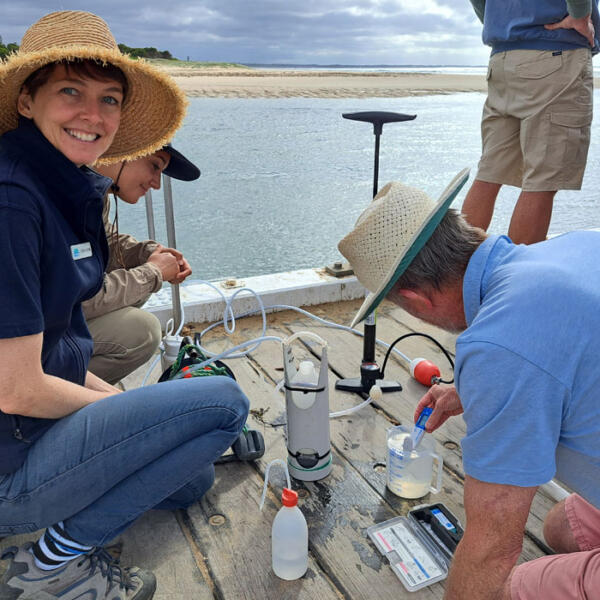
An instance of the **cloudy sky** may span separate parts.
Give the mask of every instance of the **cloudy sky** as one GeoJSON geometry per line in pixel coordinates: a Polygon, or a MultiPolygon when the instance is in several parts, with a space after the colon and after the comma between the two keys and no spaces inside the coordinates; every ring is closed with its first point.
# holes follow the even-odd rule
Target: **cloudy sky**
{"type": "Polygon", "coordinates": [[[194,60],[261,63],[326,64],[364,64],[485,65],[489,54],[481,42],[481,26],[474,14],[469,0],[148,0],[21,0],[13,1],[3,0],[0,7],[0,35],[5,43],[20,40],[27,27],[48,12],[64,9],[88,10],[101,16],[107,21],[118,42],[136,47],[150,46],[170,50],[177,58],[194,60]]]}

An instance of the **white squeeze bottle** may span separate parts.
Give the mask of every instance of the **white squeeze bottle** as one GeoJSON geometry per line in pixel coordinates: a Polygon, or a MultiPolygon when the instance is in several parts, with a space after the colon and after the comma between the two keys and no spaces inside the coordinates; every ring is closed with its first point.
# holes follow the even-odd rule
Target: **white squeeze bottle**
{"type": "MultiPolygon", "coordinates": [[[[296,374],[292,379],[290,383],[292,387],[299,384],[306,384],[316,386],[318,382],[319,373],[316,369],[314,363],[309,360],[300,362],[298,370],[296,374]]],[[[293,391],[292,395],[294,402],[298,408],[305,409],[310,408],[316,399],[316,392],[311,392],[293,391]]]]}
{"type": "Polygon", "coordinates": [[[304,575],[308,566],[308,530],[305,518],[297,505],[298,493],[285,487],[282,494],[282,501],[283,505],[275,517],[272,527],[272,567],[275,574],[282,579],[289,580],[298,579],[304,575]]]}

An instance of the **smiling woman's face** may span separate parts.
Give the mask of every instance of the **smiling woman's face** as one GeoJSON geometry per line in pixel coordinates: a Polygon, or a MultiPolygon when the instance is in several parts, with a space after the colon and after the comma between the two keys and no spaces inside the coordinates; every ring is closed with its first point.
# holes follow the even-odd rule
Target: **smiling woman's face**
{"type": "Polygon", "coordinates": [[[122,85],[118,81],[108,80],[104,81],[83,77],[68,71],[64,65],[58,64],[54,69],[46,82],[32,96],[25,87],[19,96],[17,106],[20,114],[33,120],[47,140],[77,166],[93,163],[108,150],[118,129],[124,92],[122,85]]]}

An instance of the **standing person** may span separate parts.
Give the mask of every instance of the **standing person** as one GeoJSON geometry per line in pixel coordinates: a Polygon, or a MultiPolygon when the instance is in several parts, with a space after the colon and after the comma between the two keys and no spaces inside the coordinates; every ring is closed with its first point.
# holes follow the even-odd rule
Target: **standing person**
{"type": "MultiPolygon", "coordinates": [[[[149,360],[158,347],[161,337],[160,323],[154,315],[140,308],[153,293],[161,289],[163,281],[181,284],[191,273],[190,265],[178,250],[164,247],[152,240],[139,241],[129,235],[118,232],[118,216],[112,226],[109,221],[110,201],[108,193],[104,200],[103,218],[109,246],[109,257],[102,288],[92,299],[83,302],[82,307],[94,344],[93,354],[89,364],[89,371],[113,385],[149,360]]],[[[166,145],[155,153],[129,162],[122,162],[96,167],[99,173],[114,180],[110,188],[118,208],[118,198],[129,204],[136,204],[142,195],[151,188],[160,190],[160,179],[163,172],[171,177],[185,181],[195,181],[200,175],[199,169],[172,146],[166,145]]]]}
{"type": "Polygon", "coordinates": [[[449,206],[469,176],[465,170],[455,178],[436,204],[419,190],[396,183],[388,184],[358,219],[354,229],[338,245],[362,284],[371,291],[353,322],[353,326],[372,312],[386,296],[412,315],[452,332],[463,331],[456,341],[455,386],[434,386],[420,401],[414,414],[417,418],[425,406],[434,407],[426,428],[432,432],[450,417],[463,413],[467,429],[462,444],[466,532],[456,551],[446,587],[446,600],[579,600],[597,598],[600,588],[600,405],[598,398],[600,371],[588,366],[600,350],[598,306],[600,302],[600,232],[576,231],[530,246],[514,244],[505,236],[488,236],[480,229],[471,227],[449,206]],[[558,553],[514,567],[521,552],[526,521],[537,487],[556,476],[576,492],[550,510],[543,527],[547,543],[558,553]]]}
{"type": "Polygon", "coordinates": [[[102,200],[111,182],[86,166],[97,162],[132,160],[161,148],[172,136],[185,115],[185,97],[170,78],[148,65],[122,55],[104,20],[88,12],[61,11],[43,17],[26,31],[19,51],[0,67],[0,353],[0,536],[46,529],[39,541],[4,551],[3,558],[11,561],[0,581],[0,599],[33,598],[147,600],[153,597],[156,582],[152,573],[135,568],[121,569],[101,547],[129,527],[138,517],[151,508],[171,509],[191,505],[209,489],[214,479],[214,462],[239,435],[248,413],[248,401],[232,378],[212,377],[164,383],[123,393],[86,371],[93,344],[81,311],[81,302],[98,292],[109,253],[102,221],[102,200]]]}
{"type": "Polygon", "coordinates": [[[550,224],[554,196],[558,190],[580,190],[587,159],[592,118],[593,90],[592,53],[598,52],[598,32],[600,25],[597,0],[523,0],[508,3],[504,0],[470,0],[483,26],[483,42],[492,47],[488,70],[488,94],[481,123],[482,153],[476,177],[463,203],[462,211],[469,223],[486,231],[491,221],[496,199],[502,185],[511,185],[522,189],[512,216],[507,234],[516,243],[534,243],[545,239],[550,224]]]}

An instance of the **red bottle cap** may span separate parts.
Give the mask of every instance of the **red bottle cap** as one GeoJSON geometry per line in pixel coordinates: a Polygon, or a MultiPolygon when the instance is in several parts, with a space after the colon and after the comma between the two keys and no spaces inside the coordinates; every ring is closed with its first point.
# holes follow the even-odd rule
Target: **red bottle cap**
{"type": "Polygon", "coordinates": [[[297,492],[287,488],[283,488],[282,498],[282,502],[284,506],[289,507],[293,507],[297,505],[298,497],[297,492]]]}

